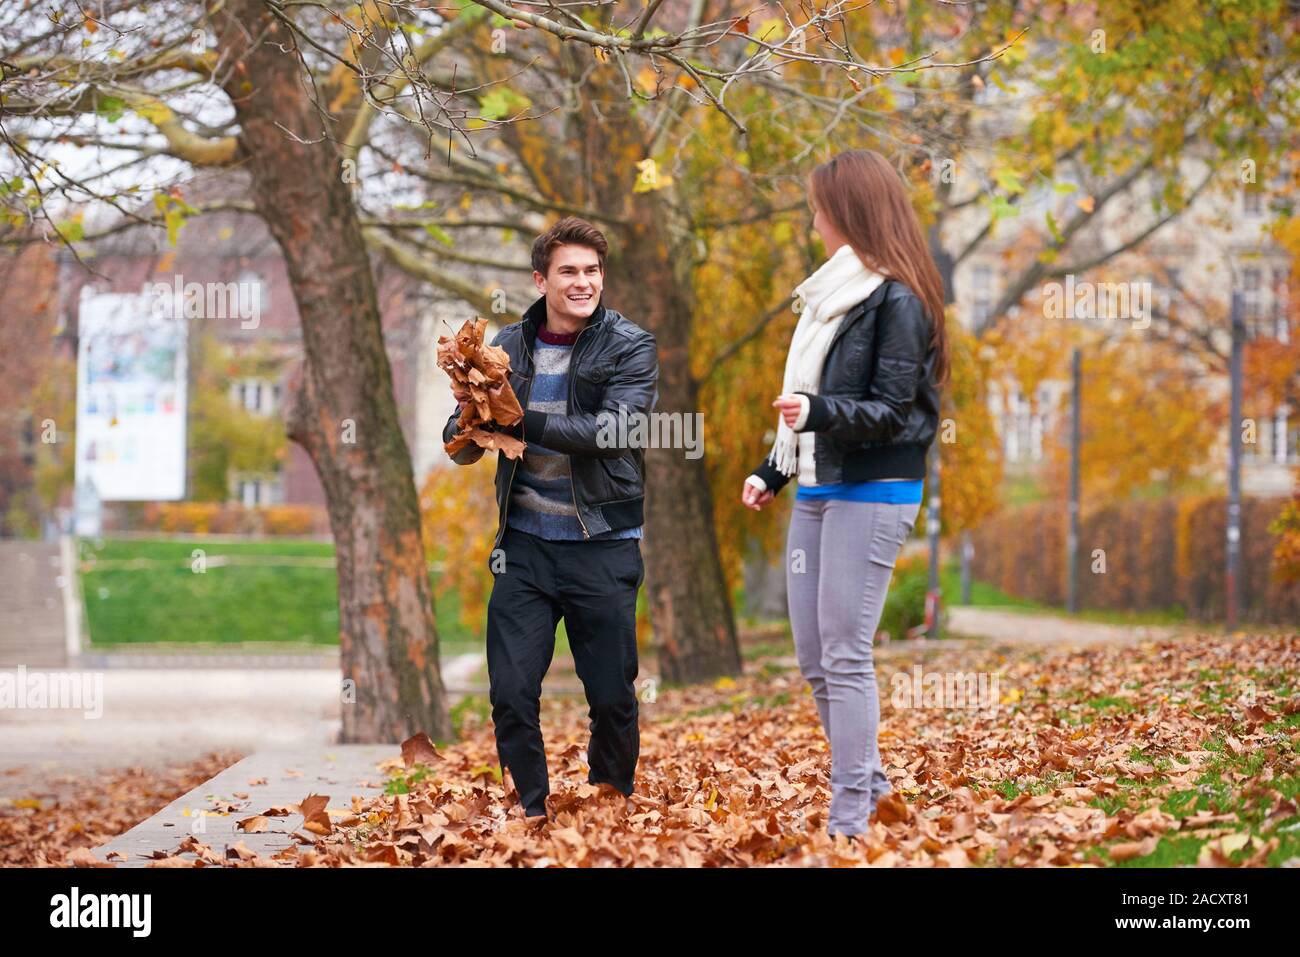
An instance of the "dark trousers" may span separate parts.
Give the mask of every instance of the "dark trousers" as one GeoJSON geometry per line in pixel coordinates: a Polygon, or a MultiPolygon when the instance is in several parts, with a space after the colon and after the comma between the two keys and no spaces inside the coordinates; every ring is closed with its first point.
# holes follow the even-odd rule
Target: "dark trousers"
{"type": "Polygon", "coordinates": [[[549,782],[540,723],[541,684],[553,657],[556,627],[563,617],[578,677],[582,681],[589,709],[591,738],[588,747],[589,783],[608,783],[625,795],[631,795],[639,750],[638,703],[634,684],[638,671],[635,623],[636,594],[645,574],[638,539],[551,541],[508,527],[503,537],[504,571],[498,559],[487,614],[487,650],[493,723],[501,766],[509,769],[526,815],[544,815],[549,782]]]}

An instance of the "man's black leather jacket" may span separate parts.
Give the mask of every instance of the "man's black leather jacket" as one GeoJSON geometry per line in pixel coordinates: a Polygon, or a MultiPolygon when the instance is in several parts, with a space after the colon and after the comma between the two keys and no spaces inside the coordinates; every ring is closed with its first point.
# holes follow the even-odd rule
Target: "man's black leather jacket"
{"type": "MultiPolygon", "coordinates": [[[[503,327],[490,343],[504,349],[510,358],[510,383],[526,414],[520,424],[499,430],[558,452],[569,454],[575,507],[585,535],[589,537],[613,530],[641,525],[644,521],[644,448],[629,446],[625,440],[635,420],[625,418],[632,414],[648,416],[658,402],[658,355],[654,336],[601,302],[575,340],[570,362],[567,415],[526,410],[534,370],[533,351],[537,330],[546,324],[546,297],[541,297],[525,312],[521,321],[503,327]],[[627,425],[618,427],[620,415],[627,425]]],[[[498,453],[496,484],[499,523],[494,550],[503,537],[511,487],[518,462],[498,453]]],[[[470,443],[452,459],[464,466],[478,461],[485,449],[470,443]]],[[[454,437],[460,405],[443,428],[444,442],[454,437]]],[[[641,434],[654,434],[643,426],[641,434]]]]}
{"type": "MultiPolygon", "coordinates": [[[[809,397],[809,414],[798,432],[815,432],[814,459],[817,483],[861,482],[882,479],[924,479],[926,452],[937,431],[940,395],[933,378],[936,355],[931,345],[932,327],[920,299],[903,283],[887,279],[868,298],[845,313],[827,354],[817,394],[803,393],[809,397]]],[[[752,473],[762,479],[769,490],[776,494],[793,476],[784,475],[765,459],[752,473]]]]}

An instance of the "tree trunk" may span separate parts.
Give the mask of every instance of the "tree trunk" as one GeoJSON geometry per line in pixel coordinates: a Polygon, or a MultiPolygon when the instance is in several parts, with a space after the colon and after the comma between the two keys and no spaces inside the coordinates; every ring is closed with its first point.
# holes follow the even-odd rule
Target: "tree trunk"
{"type": "Polygon", "coordinates": [[[452,732],[439,670],[438,651],[410,454],[399,424],[372,271],[348,187],[340,175],[340,158],[316,107],[291,34],[258,0],[229,0],[221,24],[221,50],[233,67],[225,84],[239,120],[241,149],[252,180],[253,201],[284,254],[301,321],[304,359],[301,378],[291,399],[288,434],[310,454],[324,487],[337,556],[341,655],[344,685],[341,742],[399,742],[419,730],[446,741],[452,732]]]}
{"type": "MultiPolygon", "coordinates": [[[[597,208],[630,223],[615,233],[606,275],[607,303],[656,335],[660,368],[658,412],[693,414],[699,411],[698,388],[691,372],[689,348],[693,305],[689,259],[675,249],[668,233],[669,210],[658,191],[633,192],[638,163],[645,158],[645,132],[617,85],[600,101],[598,114],[585,116],[579,140],[583,145],[585,171],[597,208]]],[[[704,458],[687,459],[685,449],[651,449],[646,452],[647,515],[644,543],[653,640],[661,679],[680,684],[740,673],[742,667],[732,608],[720,560],[709,481],[704,458]]]]}
{"type": "Polygon", "coordinates": [[[764,549],[758,538],[750,536],[746,542],[743,572],[744,576],[745,603],[744,612],[747,616],[766,619],[788,618],[788,596],[784,555],[780,553],[774,556],[764,549]]]}
{"type": "MultiPolygon", "coordinates": [[[[719,556],[709,481],[703,458],[688,459],[684,449],[651,449],[646,452],[647,509],[645,547],[651,622],[660,675],[666,682],[691,682],[740,673],[741,663],[732,609],[719,556]]],[[[668,244],[662,237],[653,209],[638,209],[637,213],[650,213],[625,239],[621,249],[608,265],[607,285],[617,292],[610,305],[656,335],[660,367],[658,412],[679,412],[690,416],[699,410],[697,386],[690,372],[688,351],[691,305],[669,261],[668,244]]],[[[647,199],[636,205],[652,206],[647,199]]]]}

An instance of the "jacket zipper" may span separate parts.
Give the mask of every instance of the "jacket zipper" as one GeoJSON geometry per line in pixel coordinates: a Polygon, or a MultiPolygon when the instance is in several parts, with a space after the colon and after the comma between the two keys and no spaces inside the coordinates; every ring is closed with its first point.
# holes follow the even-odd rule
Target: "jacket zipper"
{"type": "MultiPolygon", "coordinates": [[[[583,334],[590,326],[584,326],[575,340],[570,359],[570,366],[568,379],[569,393],[568,401],[566,405],[566,410],[570,415],[572,412],[572,406],[575,400],[575,387],[577,344],[583,334]]],[[[582,519],[576,496],[576,487],[573,477],[573,456],[570,454],[570,469],[571,491],[576,514],[584,535],[584,539],[589,539],[590,535],[582,519]]]]}
{"type": "MultiPolygon", "coordinates": [[[[508,512],[513,482],[519,463],[519,458],[512,461],[511,473],[507,483],[507,488],[503,498],[503,508],[499,516],[499,528],[496,542],[494,544],[494,549],[498,547],[504,535],[506,525],[505,520],[508,512]]],[[[525,353],[528,357],[530,372],[526,393],[520,405],[526,410],[528,400],[535,377],[535,370],[531,353],[526,343],[523,342],[525,353]]],[[[521,336],[521,341],[525,338],[521,336]]]]}
{"type": "MultiPolygon", "coordinates": [[[[866,308],[859,308],[856,315],[850,322],[848,314],[846,315],[827,349],[827,356],[844,335],[852,325],[864,317],[866,313],[866,308]]],[[[813,448],[814,476],[821,482],[821,477],[817,472],[817,467],[819,460],[817,453],[817,438],[815,435],[813,448]]],[[[842,481],[842,463],[841,465],[841,474],[835,478],[835,482],[842,481]]],[[[822,373],[824,379],[825,373],[825,364],[823,364],[822,373]]],[[[819,383],[819,391],[822,384],[819,383]]]]}

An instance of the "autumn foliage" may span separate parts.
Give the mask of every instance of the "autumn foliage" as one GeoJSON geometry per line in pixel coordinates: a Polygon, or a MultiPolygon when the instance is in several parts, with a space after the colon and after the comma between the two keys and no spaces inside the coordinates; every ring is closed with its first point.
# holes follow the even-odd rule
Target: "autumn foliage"
{"type": "Polygon", "coordinates": [[[995,360],[994,350],[982,348],[978,339],[954,320],[949,319],[947,329],[950,352],[950,376],[941,393],[941,419],[935,441],[940,456],[941,484],[940,506],[942,530],[946,534],[970,530],[1002,506],[1000,490],[1003,476],[1002,450],[989,403],[989,385],[995,360]]]}
{"type": "Polygon", "coordinates": [[[251,507],[235,502],[184,501],[180,502],[150,502],[119,516],[119,524],[132,531],[154,531],[183,534],[215,534],[261,536],[325,536],[330,532],[328,516],[323,507],[287,504],[251,507]]]}
{"type": "Polygon", "coordinates": [[[1276,519],[1270,524],[1269,529],[1277,538],[1273,556],[1275,572],[1278,578],[1286,582],[1300,583],[1300,469],[1296,469],[1295,480],[1296,491],[1292,498],[1284,504],[1276,519]]]}
{"type": "Polygon", "coordinates": [[[470,629],[481,630],[485,621],[487,599],[492,585],[489,553],[497,531],[494,479],[496,461],[494,456],[485,456],[478,462],[462,468],[450,465],[430,470],[420,491],[421,526],[426,553],[434,564],[433,593],[435,605],[453,594],[458,598],[460,622],[470,629]]]}
{"type": "MultiPolygon", "coordinates": [[[[1224,614],[1224,580],[1227,502],[1221,495],[1122,501],[1101,506],[1081,517],[1078,574],[1080,607],[1122,610],[1165,610],[1181,606],[1192,619],[1215,620],[1224,614]]],[[[1067,511],[1062,501],[1045,501],[1007,510],[975,531],[973,575],[1011,595],[1058,606],[1065,601],[1067,511]]],[[[1240,567],[1241,613],[1244,619],[1288,624],[1300,620],[1300,581],[1285,581],[1287,568],[1277,559],[1277,537],[1268,530],[1283,507],[1281,499],[1246,498],[1242,504],[1241,563],[1240,567]]]]}

